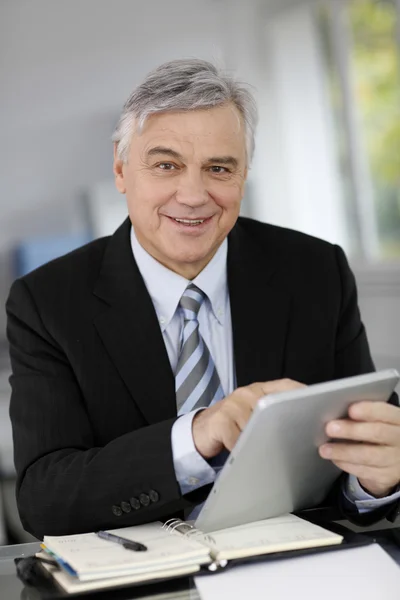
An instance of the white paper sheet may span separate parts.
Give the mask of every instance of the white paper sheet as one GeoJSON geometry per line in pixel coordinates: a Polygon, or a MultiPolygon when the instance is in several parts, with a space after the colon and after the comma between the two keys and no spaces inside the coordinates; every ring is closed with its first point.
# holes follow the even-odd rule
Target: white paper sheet
{"type": "Polygon", "coordinates": [[[196,585],[202,600],[220,600],[225,597],[231,600],[242,600],[246,598],[253,600],[356,600],[400,600],[400,568],[380,546],[374,544],[369,546],[271,562],[235,567],[223,573],[195,578],[196,585]]]}

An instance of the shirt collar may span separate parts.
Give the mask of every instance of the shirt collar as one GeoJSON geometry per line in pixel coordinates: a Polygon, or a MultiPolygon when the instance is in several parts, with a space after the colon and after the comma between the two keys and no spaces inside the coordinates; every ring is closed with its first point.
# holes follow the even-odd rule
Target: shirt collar
{"type": "MultiPolygon", "coordinates": [[[[131,228],[131,247],[135,259],[153,303],[162,332],[167,328],[175,313],[181,297],[190,281],[164,266],[150,255],[139,243],[132,226],[131,228]]],[[[225,320],[226,300],[228,292],[227,283],[227,239],[225,239],[212,259],[193,281],[207,296],[216,319],[223,325],[225,320]]]]}

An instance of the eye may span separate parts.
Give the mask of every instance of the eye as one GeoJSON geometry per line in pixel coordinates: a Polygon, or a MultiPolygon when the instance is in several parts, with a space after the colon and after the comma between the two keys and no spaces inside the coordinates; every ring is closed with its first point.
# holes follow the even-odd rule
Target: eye
{"type": "Polygon", "coordinates": [[[210,167],[211,172],[217,174],[222,174],[229,173],[229,171],[227,168],[215,165],[210,167]]]}
{"type": "Polygon", "coordinates": [[[175,167],[172,163],[160,163],[156,166],[162,170],[169,171],[171,171],[176,168],[175,167]]]}

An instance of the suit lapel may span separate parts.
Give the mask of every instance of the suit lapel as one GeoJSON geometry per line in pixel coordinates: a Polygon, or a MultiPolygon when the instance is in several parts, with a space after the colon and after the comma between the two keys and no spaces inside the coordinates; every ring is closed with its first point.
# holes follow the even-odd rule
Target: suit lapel
{"type": "Polygon", "coordinates": [[[255,244],[253,236],[246,230],[243,220],[239,220],[229,236],[228,255],[228,282],[230,298],[237,385],[242,386],[255,382],[279,379],[283,376],[283,365],[285,342],[289,318],[290,304],[290,295],[284,290],[279,289],[273,282],[273,275],[279,260],[275,249],[265,240],[256,240],[260,243],[255,244]],[[261,243],[265,250],[260,248],[261,243]]]}
{"type": "MultiPolygon", "coordinates": [[[[106,303],[103,310],[94,318],[94,324],[109,355],[131,395],[149,424],[176,417],[175,383],[174,378],[154,307],[131,251],[130,238],[130,222],[128,218],[110,239],[94,291],[95,295],[106,303]]],[[[282,378],[285,340],[289,317],[290,295],[274,285],[273,274],[278,262],[275,250],[266,240],[262,251],[240,219],[228,238],[228,281],[231,308],[235,364],[238,387],[255,382],[282,378]]]]}
{"type": "Polygon", "coordinates": [[[110,357],[146,420],[151,424],[176,416],[175,383],[156,313],[152,302],[133,256],[130,243],[130,222],[128,218],[112,237],[107,247],[99,277],[94,290],[94,294],[109,305],[95,319],[94,324],[110,357]]]}

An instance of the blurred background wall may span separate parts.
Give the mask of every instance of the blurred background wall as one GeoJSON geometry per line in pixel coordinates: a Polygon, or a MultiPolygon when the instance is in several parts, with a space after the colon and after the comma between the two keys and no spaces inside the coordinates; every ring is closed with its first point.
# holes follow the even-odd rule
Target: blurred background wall
{"type": "MultiPolygon", "coordinates": [[[[127,213],[123,197],[115,193],[112,177],[112,131],[125,99],[150,69],[169,59],[187,57],[210,59],[252,85],[261,111],[256,154],[243,204],[243,214],[310,233],[343,246],[355,271],[360,293],[360,304],[377,367],[400,366],[400,0],[151,0],[34,0],[0,0],[0,282],[0,302],[3,307],[12,280],[40,264],[97,236],[111,234],[127,213]]],[[[3,483],[0,498],[0,542],[24,539],[13,504],[14,479],[11,436],[8,418],[9,370],[5,339],[5,311],[0,310],[0,472],[3,483]],[[1,518],[2,509],[7,519],[7,528],[1,518]]]]}

